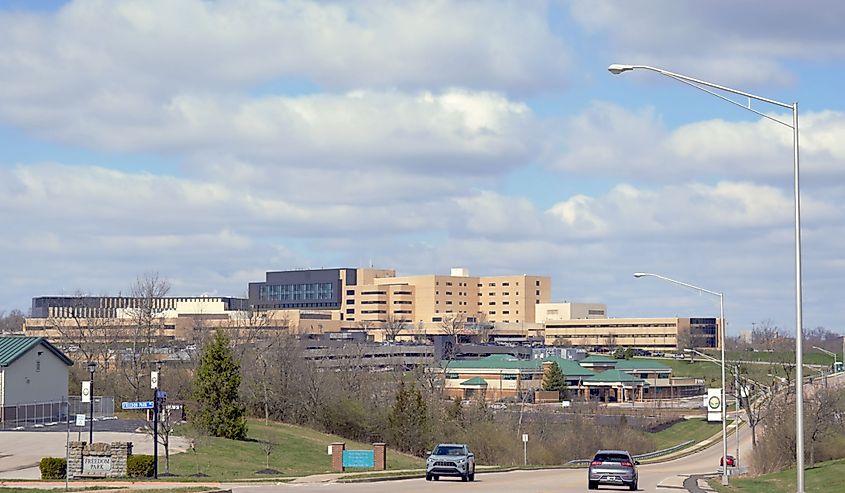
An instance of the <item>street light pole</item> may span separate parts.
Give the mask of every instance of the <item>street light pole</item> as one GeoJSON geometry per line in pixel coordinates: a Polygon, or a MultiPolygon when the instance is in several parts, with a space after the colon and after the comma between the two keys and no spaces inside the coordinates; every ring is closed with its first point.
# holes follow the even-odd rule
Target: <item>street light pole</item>
{"type": "Polygon", "coordinates": [[[722,476],[721,481],[724,486],[729,483],[727,469],[727,438],[726,415],[726,404],[725,400],[726,390],[725,357],[725,327],[723,293],[712,291],[687,283],[656,274],[639,272],[634,274],[634,278],[653,277],[657,278],[718,297],[720,306],[719,333],[718,337],[721,350],[721,394],[723,458],[722,476]]]}
{"type": "Polygon", "coordinates": [[[93,444],[93,419],[94,397],[94,374],[96,369],[97,363],[92,361],[88,363],[87,368],[90,374],[90,382],[89,393],[90,397],[89,402],[89,445],[93,444]]]}
{"type": "MultiPolygon", "coordinates": [[[[800,211],[798,102],[790,104],[767,98],[654,67],[642,65],[611,64],[607,69],[614,75],[637,69],[650,70],[684,83],[751,112],[792,129],[793,133],[794,232],[795,268],[795,286],[796,334],[795,350],[796,358],[796,462],[797,480],[796,489],[797,493],[804,493],[804,460],[803,397],[803,331],[802,298],[802,269],[800,211]],[[752,99],[783,108],[789,109],[792,113],[792,124],[786,122],[751,108],[752,99]],[[742,96],[748,99],[747,106],[708,88],[742,96]]],[[[845,340],[842,349],[845,353],[845,340]]]]}

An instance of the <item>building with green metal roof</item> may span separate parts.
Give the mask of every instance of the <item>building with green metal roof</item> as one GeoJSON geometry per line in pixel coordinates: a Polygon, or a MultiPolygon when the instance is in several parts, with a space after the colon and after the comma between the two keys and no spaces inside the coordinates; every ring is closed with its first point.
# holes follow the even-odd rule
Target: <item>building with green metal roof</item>
{"type": "MultiPolygon", "coordinates": [[[[0,336],[0,419],[5,427],[7,422],[20,420],[19,406],[24,404],[43,403],[59,403],[66,402],[68,397],[68,381],[69,367],[73,365],[72,361],[50,342],[40,337],[14,336],[0,336]]],[[[59,404],[52,406],[35,406],[27,418],[39,418],[38,413],[46,413],[55,414],[57,419],[62,408],[59,404]]]]}
{"type": "Polygon", "coordinates": [[[686,378],[671,378],[671,367],[657,361],[644,359],[620,360],[600,355],[593,355],[581,361],[569,360],[556,357],[529,360],[498,354],[478,359],[441,361],[440,366],[429,370],[443,373],[446,394],[452,397],[471,398],[479,396],[479,387],[467,382],[485,381],[484,399],[491,401],[511,398],[520,399],[526,394],[541,389],[547,365],[555,363],[560,367],[570,395],[578,395],[584,398],[611,401],[637,399],[667,398],[700,394],[704,392],[703,380],[686,378]]]}

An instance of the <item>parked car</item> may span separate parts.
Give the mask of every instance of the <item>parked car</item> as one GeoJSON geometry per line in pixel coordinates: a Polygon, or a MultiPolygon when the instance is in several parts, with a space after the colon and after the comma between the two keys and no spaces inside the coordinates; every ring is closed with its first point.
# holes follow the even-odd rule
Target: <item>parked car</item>
{"type": "Polygon", "coordinates": [[[465,444],[439,444],[433,450],[427,459],[426,464],[426,481],[439,480],[440,476],[455,476],[460,477],[462,481],[474,481],[475,475],[475,462],[474,455],[465,444]]]}
{"type": "Polygon", "coordinates": [[[599,485],[628,486],[631,491],[636,491],[638,486],[638,475],[637,466],[639,462],[634,460],[629,452],[620,450],[600,450],[595,455],[589,466],[588,473],[588,489],[593,490],[597,489],[599,485]]]}
{"type": "MultiPolygon", "coordinates": [[[[736,461],[735,457],[731,455],[727,455],[727,466],[730,467],[736,467],[736,461]]],[[[720,458],[720,466],[724,466],[725,462],[724,457],[720,458]]]]}

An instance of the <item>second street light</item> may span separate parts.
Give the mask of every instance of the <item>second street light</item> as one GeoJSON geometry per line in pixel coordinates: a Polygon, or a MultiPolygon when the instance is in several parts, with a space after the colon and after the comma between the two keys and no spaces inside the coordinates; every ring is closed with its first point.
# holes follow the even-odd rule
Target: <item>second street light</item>
{"type": "Polygon", "coordinates": [[[718,337],[721,350],[721,406],[722,410],[721,415],[722,424],[723,460],[725,465],[722,468],[722,472],[721,481],[723,485],[728,485],[727,450],[726,404],[725,402],[726,388],[725,363],[725,327],[723,293],[712,291],[687,283],[656,274],[639,272],[633,274],[635,278],[649,277],[653,277],[718,297],[720,305],[719,333],[718,337]]]}

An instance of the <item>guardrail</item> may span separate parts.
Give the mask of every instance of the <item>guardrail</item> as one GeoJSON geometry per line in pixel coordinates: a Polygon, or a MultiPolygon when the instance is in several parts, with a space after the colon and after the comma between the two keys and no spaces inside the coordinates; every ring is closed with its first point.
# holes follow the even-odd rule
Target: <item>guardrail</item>
{"type": "MultiPolygon", "coordinates": [[[[655,451],[644,454],[635,455],[632,457],[636,460],[641,459],[648,459],[665,455],[686,447],[694,443],[694,440],[689,440],[679,444],[668,448],[655,451]]],[[[572,460],[567,463],[573,465],[588,464],[592,461],[589,459],[579,459],[577,460],[572,460]]]]}

